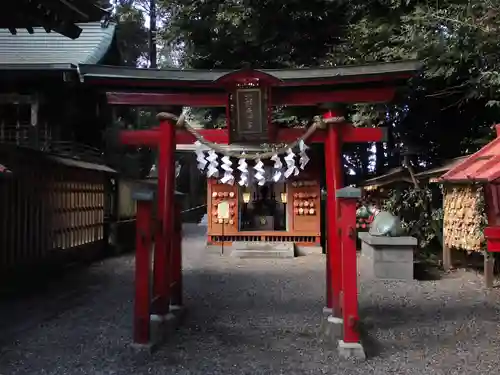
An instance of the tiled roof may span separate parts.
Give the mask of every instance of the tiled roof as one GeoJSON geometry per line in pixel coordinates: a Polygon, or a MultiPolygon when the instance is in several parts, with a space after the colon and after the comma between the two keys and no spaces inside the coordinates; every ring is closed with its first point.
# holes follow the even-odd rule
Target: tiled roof
{"type": "Polygon", "coordinates": [[[34,34],[30,34],[25,30],[19,30],[17,35],[12,35],[7,29],[0,29],[0,68],[27,68],[31,65],[39,66],[46,65],[57,65],[97,64],[105,55],[112,43],[115,30],[115,24],[110,24],[106,27],[102,27],[100,22],[92,22],[77,24],[83,29],[79,39],[73,40],[53,32],[48,34],[41,28],[34,28],[34,34]]]}
{"type": "Polygon", "coordinates": [[[500,125],[496,125],[497,134],[497,138],[485,146],[477,152],[471,155],[456,165],[441,177],[440,181],[449,182],[480,182],[484,183],[493,182],[500,182],[500,125]]]}
{"type": "Polygon", "coordinates": [[[460,163],[464,160],[470,156],[468,155],[464,156],[462,156],[449,160],[442,165],[434,168],[432,168],[416,174],[415,177],[418,179],[422,179],[435,177],[439,177],[460,163]]]}

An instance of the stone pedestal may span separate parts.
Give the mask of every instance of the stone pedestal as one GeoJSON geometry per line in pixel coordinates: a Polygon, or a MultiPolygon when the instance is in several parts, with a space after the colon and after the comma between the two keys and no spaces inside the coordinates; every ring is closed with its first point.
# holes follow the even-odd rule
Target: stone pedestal
{"type": "Polygon", "coordinates": [[[416,238],[408,236],[397,237],[381,236],[374,236],[366,232],[357,234],[361,241],[361,253],[364,258],[368,259],[369,263],[367,272],[369,273],[368,277],[379,279],[406,280],[413,280],[413,259],[414,249],[418,243],[416,238]]]}

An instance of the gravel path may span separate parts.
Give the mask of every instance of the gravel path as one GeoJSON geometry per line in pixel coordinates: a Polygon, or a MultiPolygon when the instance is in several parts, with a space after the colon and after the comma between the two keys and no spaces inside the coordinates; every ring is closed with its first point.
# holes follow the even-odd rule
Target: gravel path
{"type": "Polygon", "coordinates": [[[131,338],[132,283],[133,257],[127,256],[110,259],[86,269],[74,272],[60,283],[64,285],[31,298],[0,305],[0,375],[31,374],[118,374],[122,375],[159,374],[351,374],[473,374],[500,373],[500,359],[498,290],[483,291],[481,277],[462,270],[443,280],[407,283],[361,280],[360,308],[365,325],[369,330],[368,350],[376,355],[363,362],[340,360],[332,344],[323,341],[319,333],[324,297],[324,257],[317,255],[281,260],[238,260],[203,251],[202,239],[191,234],[184,240],[186,302],[189,312],[185,325],[155,354],[134,353],[127,346],[131,338]]]}

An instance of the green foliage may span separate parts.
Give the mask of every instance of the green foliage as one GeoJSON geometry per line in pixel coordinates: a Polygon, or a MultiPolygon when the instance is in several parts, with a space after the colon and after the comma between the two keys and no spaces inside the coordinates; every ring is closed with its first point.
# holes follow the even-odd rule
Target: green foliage
{"type": "Polygon", "coordinates": [[[433,246],[442,246],[442,229],[443,217],[442,202],[440,192],[427,187],[425,188],[408,188],[404,190],[392,190],[389,194],[389,198],[385,201],[383,209],[389,211],[394,215],[399,217],[404,228],[410,236],[414,236],[418,239],[420,247],[426,249],[433,246]]]}
{"type": "Polygon", "coordinates": [[[135,66],[143,60],[147,60],[148,44],[148,32],[145,26],[145,20],[144,13],[138,5],[139,1],[135,0],[117,0],[115,3],[115,10],[114,19],[117,23],[117,40],[123,64],[130,66],[135,66]]]}
{"type": "Polygon", "coordinates": [[[343,2],[335,2],[324,0],[305,1],[291,0],[287,1],[269,0],[258,1],[242,0],[217,1],[213,0],[159,0],[159,5],[172,15],[162,34],[163,38],[173,44],[185,46],[184,65],[196,68],[240,68],[247,64],[258,67],[267,68],[320,65],[330,48],[339,41],[342,32],[343,20],[346,8],[343,2]]]}
{"type": "MultiPolygon", "coordinates": [[[[375,173],[400,164],[402,151],[409,150],[416,154],[413,161],[431,166],[443,160],[473,152],[490,140],[494,134],[489,127],[500,118],[500,74],[497,42],[500,0],[455,1],[377,0],[313,0],[309,1],[247,0],[157,0],[159,60],[160,66],[177,66],[200,68],[240,68],[247,65],[264,68],[297,67],[364,63],[416,58],[424,62],[425,67],[421,75],[412,81],[409,89],[399,91],[395,101],[389,105],[356,105],[349,108],[349,116],[356,126],[386,126],[391,128],[391,139],[386,149],[377,147],[375,173]]],[[[126,65],[134,65],[146,59],[148,46],[144,15],[149,13],[149,0],[117,0],[116,17],[119,22],[118,37],[126,65]]],[[[345,145],[346,164],[357,173],[349,183],[354,183],[368,175],[370,160],[375,159],[370,145],[350,145],[345,145]]],[[[313,108],[284,108],[275,110],[274,118],[282,126],[306,126],[318,110],[313,108]]],[[[225,114],[219,109],[195,109],[192,113],[209,127],[225,127],[225,114]]]]}
{"type": "MultiPolygon", "coordinates": [[[[378,61],[389,61],[401,59],[418,59],[424,62],[425,68],[420,77],[412,82],[412,91],[401,93],[389,112],[398,113],[400,117],[393,121],[395,142],[417,152],[419,161],[431,164],[436,161],[475,151],[491,139],[490,125],[499,119],[499,60],[497,42],[499,24],[498,12],[500,1],[496,0],[463,1],[463,0],[434,2],[386,0],[368,2],[357,7],[357,14],[352,17],[348,27],[345,42],[334,47],[328,59],[329,64],[355,64],[378,61]]],[[[368,121],[376,119],[376,115],[366,116],[368,121]]]]}

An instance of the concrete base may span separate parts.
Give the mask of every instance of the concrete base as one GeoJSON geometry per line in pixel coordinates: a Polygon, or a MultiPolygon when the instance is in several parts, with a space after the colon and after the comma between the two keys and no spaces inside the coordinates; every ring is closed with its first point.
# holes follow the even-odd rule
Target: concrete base
{"type": "Polygon", "coordinates": [[[134,351],[138,353],[150,353],[153,351],[154,347],[154,345],[152,344],[143,344],[131,343],[130,346],[130,348],[134,351]]]}
{"type": "Polygon", "coordinates": [[[391,280],[413,280],[413,255],[414,249],[417,244],[417,239],[409,236],[401,237],[373,236],[365,231],[357,235],[361,240],[361,255],[368,260],[368,278],[384,279],[391,280]]]}
{"type": "Polygon", "coordinates": [[[151,315],[150,320],[150,343],[146,344],[137,344],[133,343],[129,346],[134,350],[140,352],[147,352],[151,353],[167,340],[170,335],[177,329],[184,319],[186,312],[185,306],[170,306],[170,312],[165,315],[151,315]]]}
{"type": "Polygon", "coordinates": [[[330,315],[323,319],[320,328],[321,333],[325,340],[329,342],[336,343],[338,339],[342,337],[343,333],[343,319],[339,318],[330,315]]]}
{"type": "Polygon", "coordinates": [[[296,246],[296,254],[300,256],[313,255],[323,255],[323,248],[320,246],[296,246]]]}
{"type": "Polygon", "coordinates": [[[366,359],[366,355],[363,346],[359,343],[347,343],[342,340],[338,340],[338,352],[341,358],[348,359],[348,358],[352,358],[364,360],[366,359]]]}
{"type": "Polygon", "coordinates": [[[273,259],[280,258],[293,258],[295,255],[295,246],[293,242],[244,242],[236,241],[231,245],[230,252],[231,256],[241,258],[269,258],[273,259]]]}

